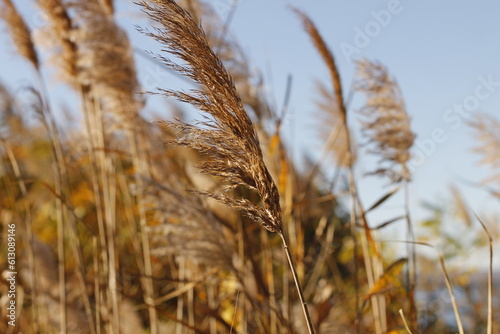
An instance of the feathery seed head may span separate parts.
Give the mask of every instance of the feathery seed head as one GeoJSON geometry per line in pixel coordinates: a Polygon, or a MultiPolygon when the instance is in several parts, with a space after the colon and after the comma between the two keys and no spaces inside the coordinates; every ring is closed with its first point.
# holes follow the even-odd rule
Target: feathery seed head
{"type": "Polygon", "coordinates": [[[372,174],[388,175],[394,182],[410,179],[407,163],[411,156],[410,150],[414,142],[415,136],[410,127],[410,121],[399,86],[390,76],[386,68],[380,64],[365,60],[358,62],[357,81],[354,86],[356,90],[366,95],[366,102],[360,112],[365,118],[361,122],[365,134],[376,147],[370,152],[381,155],[381,161],[387,161],[389,165],[380,168],[372,174]]]}
{"type": "Polygon", "coordinates": [[[206,116],[206,120],[193,125],[180,122],[170,122],[164,123],[177,133],[176,144],[193,148],[202,154],[204,161],[198,166],[203,173],[219,177],[226,183],[225,191],[241,186],[256,190],[262,201],[262,207],[244,199],[231,197],[224,193],[202,192],[197,193],[211,197],[240,211],[272,232],[282,233],[281,211],[278,190],[264,162],[260,145],[254,125],[245,111],[243,105],[230,76],[220,60],[212,50],[202,29],[188,13],[171,0],[158,0],[153,3],[141,2],[144,12],[162,26],[153,32],[141,28],[144,33],[160,42],[168,52],[180,60],[182,64],[175,63],[166,57],[158,57],[166,66],[193,80],[201,88],[191,90],[187,93],[175,90],[159,89],[165,96],[173,97],[183,102],[189,103],[201,111],[206,116]]]}
{"type": "Polygon", "coordinates": [[[39,61],[31,36],[30,30],[21,16],[13,4],[10,0],[2,0],[3,4],[0,8],[0,16],[6,23],[8,27],[14,43],[17,50],[20,55],[30,61],[34,67],[38,70],[39,66],[39,61]]]}

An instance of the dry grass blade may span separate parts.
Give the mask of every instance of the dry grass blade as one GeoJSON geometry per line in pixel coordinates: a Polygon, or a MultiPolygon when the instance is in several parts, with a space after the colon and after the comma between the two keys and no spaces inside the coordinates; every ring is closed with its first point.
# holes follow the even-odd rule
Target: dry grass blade
{"type": "Polygon", "coordinates": [[[219,59],[210,48],[204,33],[187,12],[182,9],[173,1],[158,1],[153,4],[144,2],[140,3],[150,18],[163,26],[154,32],[141,30],[163,44],[167,51],[185,63],[180,65],[167,58],[158,56],[168,67],[188,77],[201,86],[201,89],[193,89],[189,93],[172,90],[159,89],[163,94],[191,104],[199,109],[206,117],[204,121],[194,125],[178,122],[169,122],[165,124],[178,132],[178,138],[175,142],[180,145],[190,147],[200,152],[206,158],[199,166],[202,172],[220,177],[227,183],[225,189],[227,190],[242,186],[255,189],[262,199],[263,207],[242,199],[234,199],[222,193],[200,192],[239,210],[244,214],[257,221],[271,232],[282,232],[281,212],[277,188],[265,164],[255,128],[245,111],[232,80],[219,59]]]}
{"type": "Polygon", "coordinates": [[[31,38],[31,34],[30,30],[13,4],[10,0],[3,0],[3,6],[0,7],[1,11],[0,16],[7,24],[14,43],[17,49],[18,53],[32,63],[35,68],[39,69],[39,60],[31,38]]]}
{"type": "Polygon", "coordinates": [[[412,334],[412,332],[409,327],[405,317],[404,314],[403,310],[401,309],[400,308],[399,313],[403,321],[406,331],[410,334],[412,334]]]}
{"type": "Polygon", "coordinates": [[[304,28],[310,37],[315,47],[322,58],[328,69],[332,83],[333,93],[323,85],[319,84],[320,99],[317,103],[320,110],[324,111],[327,116],[330,130],[326,137],[328,148],[333,150],[338,165],[348,167],[354,164],[356,158],[354,148],[347,123],[347,110],[343,95],[343,91],[340,76],[333,53],[329,49],[314,23],[306,14],[295,8],[291,9],[298,15],[302,22],[304,28]]]}
{"type": "Polygon", "coordinates": [[[374,295],[378,294],[382,294],[392,289],[399,288],[400,286],[398,276],[402,270],[404,265],[409,261],[405,258],[397,260],[388,267],[382,276],[375,283],[364,297],[364,304],[374,295]]]}
{"type": "Polygon", "coordinates": [[[493,239],[489,231],[486,226],[478,216],[474,213],[475,215],[488,237],[489,245],[489,255],[488,278],[488,310],[487,329],[486,334],[493,334],[493,315],[492,298],[493,294],[492,290],[493,274],[493,239]]]}
{"type": "Polygon", "coordinates": [[[428,243],[415,241],[416,242],[407,242],[412,243],[416,245],[421,245],[429,247],[435,249],[439,258],[440,265],[444,275],[445,281],[451,301],[455,316],[458,328],[459,334],[464,334],[464,331],[462,321],[459,312],[455,297],[449,276],[447,271],[445,265],[444,259],[440,252],[432,245],[428,243]]]}

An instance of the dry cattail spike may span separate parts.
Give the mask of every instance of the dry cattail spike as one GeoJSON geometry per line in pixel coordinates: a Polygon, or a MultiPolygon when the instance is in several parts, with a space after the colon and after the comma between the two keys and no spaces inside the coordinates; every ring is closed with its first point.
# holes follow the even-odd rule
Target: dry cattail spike
{"type": "Polygon", "coordinates": [[[226,183],[226,190],[242,186],[255,189],[261,198],[263,207],[242,199],[235,199],[221,193],[201,192],[239,210],[244,214],[257,221],[269,231],[282,233],[282,223],[279,196],[276,186],[264,163],[261,149],[254,125],[246,113],[232,80],[221,62],[209,46],[205,34],[186,11],[181,8],[173,1],[141,2],[144,12],[161,25],[155,32],[143,30],[145,34],[154,38],[162,44],[168,52],[183,61],[183,65],[178,64],[167,58],[158,56],[168,67],[190,78],[201,87],[188,93],[174,90],[159,89],[164,95],[174,97],[181,101],[192,104],[206,115],[206,120],[195,125],[178,122],[165,123],[179,133],[176,144],[190,147],[200,152],[206,158],[199,166],[202,172],[222,178],[226,183]]]}
{"type": "Polygon", "coordinates": [[[410,152],[415,136],[410,127],[410,121],[399,86],[395,80],[391,78],[386,68],[380,64],[365,60],[358,62],[357,71],[358,78],[355,86],[356,90],[366,95],[366,102],[360,111],[366,118],[361,122],[364,133],[375,146],[371,153],[379,154],[382,162],[388,162],[389,166],[382,166],[372,174],[388,175],[394,182],[411,179],[407,163],[411,156],[410,152]]]}
{"type": "Polygon", "coordinates": [[[36,50],[35,50],[31,36],[30,30],[21,16],[13,4],[10,0],[2,0],[3,6],[0,7],[1,11],[0,17],[5,21],[8,27],[14,43],[17,49],[18,53],[32,63],[37,70],[39,69],[39,62],[36,50]]]}

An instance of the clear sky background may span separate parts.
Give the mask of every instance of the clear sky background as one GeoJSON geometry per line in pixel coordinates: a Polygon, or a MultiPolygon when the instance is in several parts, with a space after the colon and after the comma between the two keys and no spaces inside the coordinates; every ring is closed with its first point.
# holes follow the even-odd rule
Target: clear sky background
{"type": "MultiPolygon", "coordinates": [[[[314,101],[317,97],[315,81],[330,82],[326,68],[303,29],[299,20],[288,6],[293,5],[310,16],[335,55],[345,88],[349,87],[355,71],[355,61],[365,58],[378,61],[387,66],[400,85],[412,123],[412,129],[417,135],[415,150],[422,153],[436,129],[442,129],[443,143],[435,143],[435,148],[425,155],[425,161],[415,168],[411,192],[411,207],[413,218],[417,223],[429,215],[420,203],[424,200],[443,205],[450,199],[449,186],[452,182],[462,191],[472,209],[488,221],[500,216],[498,203],[483,191],[465,185],[459,180],[481,181],[491,174],[490,169],[478,167],[479,156],[470,152],[474,144],[471,129],[465,125],[466,117],[446,121],[445,117],[457,116],[451,110],[457,105],[472,101],[482,80],[496,82],[487,98],[482,98],[470,113],[471,117],[480,112],[489,113],[500,117],[500,19],[500,2],[491,0],[468,1],[392,0],[325,1],[240,0],[229,28],[230,33],[235,36],[255,68],[262,72],[266,81],[269,100],[280,108],[283,101],[288,74],[293,77],[290,111],[283,128],[289,147],[294,147],[293,158],[300,164],[305,152],[316,158],[323,145],[318,136],[314,101]],[[358,48],[356,53],[347,54],[345,50],[350,46],[358,48]],[[360,30],[366,37],[360,40],[360,30]]],[[[28,65],[15,54],[3,28],[0,35],[0,82],[14,90],[30,82],[33,75],[28,65]]],[[[133,44],[142,49],[156,49],[154,42],[134,31],[134,24],[147,24],[130,1],[118,1],[118,21],[130,33],[133,44]]],[[[176,78],[138,56],[139,78],[144,86],[155,84],[166,87],[176,78]]],[[[387,181],[368,176],[359,183],[363,203],[368,206],[389,190],[387,181]]],[[[402,198],[393,199],[371,217],[371,224],[375,225],[402,212],[402,198]]],[[[35,29],[43,24],[43,18],[33,9],[34,1],[21,0],[14,3],[25,13],[28,24],[35,29]]],[[[56,97],[52,103],[69,104],[63,84],[51,84],[56,97]]],[[[229,13],[233,0],[213,0],[214,7],[223,17],[229,13]]],[[[359,175],[374,169],[373,160],[362,154],[358,168],[359,175]]],[[[355,110],[361,106],[362,98],[354,98],[350,120],[353,128],[357,129],[355,110]]],[[[402,229],[394,227],[385,232],[392,239],[403,239],[402,229]]],[[[449,231],[467,231],[460,222],[449,221],[449,231]]],[[[155,102],[154,108],[163,108],[161,104],[155,102]]],[[[359,143],[364,139],[356,134],[359,143]]]]}

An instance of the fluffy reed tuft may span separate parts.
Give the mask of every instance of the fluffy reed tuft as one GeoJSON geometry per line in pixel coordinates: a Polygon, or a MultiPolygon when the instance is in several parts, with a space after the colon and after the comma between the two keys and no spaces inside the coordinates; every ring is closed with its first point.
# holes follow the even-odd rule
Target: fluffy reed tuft
{"type": "Polygon", "coordinates": [[[115,22],[101,0],[74,0],[71,7],[76,13],[74,20],[78,28],[73,32],[79,48],[78,66],[80,70],[79,78],[81,82],[90,85],[92,95],[100,98],[106,111],[122,115],[135,116],[139,107],[136,97],[138,88],[138,84],[132,50],[127,35],[115,22]]]}
{"type": "Polygon", "coordinates": [[[108,15],[113,15],[115,11],[114,5],[114,1],[112,0],[99,0],[99,2],[104,12],[108,15]]]}
{"type": "Polygon", "coordinates": [[[30,30],[21,16],[13,4],[10,0],[3,0],[3,6],[0,7],[1,11],[0,16],[6,23],[9,28],[9,31],[19,54],[31,62],[34,67],[38,70],[39,68],[39,61],[31,36],[30,30]]]}
{"type": "Polygon", "coordinates": [[[158,214],[163,220],[162,224],[148,227],[152,244],[152,253],[161,255],[169,254],[178,258],[189,258],[193,263],[232,270],[232,255],[233,239],[220,237],[225,234],[222,226],[215,215],[205,208],[198,197],[182,191],[180,186],[174,184],[167,186],[157,185],[162,193],[155,195],[161,197],[162,206],[157,208],[158,214]]]}
{"type": "Polygon", "coordinates": [[[63,2],[56,0],[38,0],[37,4],[47,16],[49,27],[45,30],[50,34],[46,38],[51,40],[51,43],[55,41],[57,45],[61,50],[57,57],[53,57],[53,61],[60,66],[64,78],[74,84],[78,73],[77,69],[78,47],[72,39],[73,28],[73,24],[66,7],[63,2]]]}
{"type": "Polygon", "coordinates": [[[259,223],[269,231],[282,233],[282,221],[278,190],[265,164],[255,128],[245,111],[230,76],[218,58],[208,45],[204,32],[194,21],[189,14],[172,1],[158,1],[153,4],[142,2],[143,11],[162,26],[154,32],[141,29],[144,33],[160,42],[169,53],[183,61],[183,65],[178,64],[167,58],[161,56],[157,56],[168,67],[193,80],[201,88],[190,90],[188,93],[174,90],[158,89],[165,95],[193,105],[204,114],[205,120],[193,125],[181,122],[167,122],[166,125],[178,133],[178,137],[174,142],[179,145],[193,148],[202,154],[205,159],[199,166],[203,173],[222,178],[226,183],[224,190],[228,191],[241,186],[256,190],[262,201],[262,206],[241,198],[234,198],[222,192],[217,193],[204,191],[198,193],[215,199],[240,211],[245,215],[259,223]]]}
{"type": "Polygon", "coordinates": [[[355,86],[356,90],[366,95],[366,102],[360,111],[365,118],[361,122],[364,133],[375,146],[370,152],[381,156],[381,162],[386,162],[390,165],[382,166],[372,174],[389,176],[393,182],[398,182],[411,179],[407,163],[411,156],[410,152],[415,136],[410,127],[410,121],[399,86],[395,80],[391,78],[386,68],[380,64],[365,60],[358,62],[357,71],[358,78],[355,86]]]}
{"type": "MultiPolygon", "coordinates": [[[[335,96],[328,87],[319,81],[317,84],[317,88],[319,95],[317,98],[316,103],[319,113],[318,118],[320,121],[318,126],[320,129],[322,135],[333,154],[337,165],[343,167],[347,167],[356,160],[356,153],[354,150],[354,144],[352,147],[352,162],[348,158],[350,153],[349,150],[348,135],[347,130],[343,121],[343,117],[337,103],[335,96]]],[[[349,139],[352,143],[353,138],[349,139]]]]}
{"type": "Polygon", "coordinates": [[[484,166],[489,166],[494,171],[492,176],[482,181],[485,183],[494,183],[498,185],[500,182],[500,157],[500,138],[499,134],[500,126],[500,120],[492,115],[486,114],[479,114],[476,119],[475,119],[468,124],[473,128],[475,137],[479,144],[474,147],[473,151],[481,155],[481,159],[479,163],[484,166]]]}

